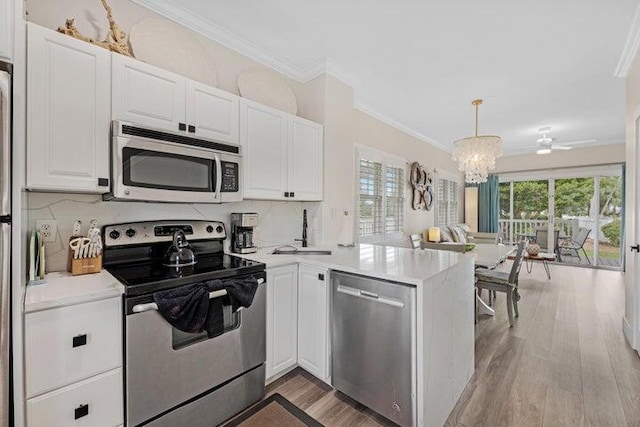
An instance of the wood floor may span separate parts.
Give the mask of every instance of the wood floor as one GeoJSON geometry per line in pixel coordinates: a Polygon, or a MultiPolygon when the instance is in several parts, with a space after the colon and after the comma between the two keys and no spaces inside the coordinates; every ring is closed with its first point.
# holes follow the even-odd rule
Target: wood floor
{"type": "MultiPolygon", "coordinates": [[[[495,318],[481,317],[476,329],[476,369],[475,374],[445,425],[453,427],[498,426],[640,426],[640,358],[626,343],[621,331],[621,320],[624,304],[623,276],[617,272],[556,265],[551,266],[552,280],[547,280],[542,265],[534,265],[531,275],[523,267],[520,278],[520,314],[515,327],[509,328],[503,294],[498,295],[495,318]]],[[[386,420],[298,369],[270,385],[267,390],[268,394],[278,392],[326,426],[389,425],[386,420]]]]}

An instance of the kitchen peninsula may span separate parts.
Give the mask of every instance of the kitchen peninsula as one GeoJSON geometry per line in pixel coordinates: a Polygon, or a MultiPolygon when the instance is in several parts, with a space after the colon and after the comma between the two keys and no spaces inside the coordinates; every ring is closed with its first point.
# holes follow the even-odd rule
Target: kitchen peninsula
{"type": "MultiPolygon", "coordinates": [[[[382,408],[369,401],[364,403],[401,425],[442,426],[474,372],[474,299],[472,258],[453,252],[411,249],[378,245],[360,244],[352,248],[332,247],[330,255],[273,255],[273,249],[262,249],[246,258],[266,263],[267,270],[267,378],[273,380],[298,365],[337,388],[335,375],[340,348],[336,348],[336,336],[331,336],[332,319],[340,315],[335,299],[335,288],[342,286],[348,294],[357,297],[357,288],[334,284],[336,273],[346,273],[380,285],[379,300],[383,299],[385,283],[390,287],[400,284],[412,291],[411,328],[397,330],[398,336],[410,335],[411,349],[411,389],[413,412],[407,415],[408,408],[395,401],[401,387],[392,379],[396,364],[401,365],[401,360],[372,357],[360,375],[367,377],[367,387],[379,387],[378,396],[372,397],[382,408]],[[294,321],[290,335],[286,333],[286,325],[291,325],[294,321]],[[409,416],[410,423],[406,425],[401,418],[409,416]],[[386,362],[386,366],[372,366],[386,362]],[[380,380],[374,375],[382,373],[380,380]]],[[[368,313],[373,331],[362,330],[362,335],[367,334],[366,345],[380,342],[380,335],[385,333],[385,326],[374,328],[375,317],[385,309],[379,305],[368,313]]],[[[353,297],[349,309],[351,317],[357,317],[358,299],[353,297]]],[[[378,294],[362,291],[361,297],[378,302],[378,294]]],[[[365,349],[376,357],[380,347],[365,349]]]]}

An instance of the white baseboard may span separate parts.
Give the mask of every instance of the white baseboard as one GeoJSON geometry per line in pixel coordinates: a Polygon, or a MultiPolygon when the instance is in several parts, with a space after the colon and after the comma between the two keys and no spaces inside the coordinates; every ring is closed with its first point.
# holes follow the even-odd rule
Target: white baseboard
{"type": "Polygon", "coordinates": [[[265,385],[269,385],[271,383],[287,374],[295,369],[299,367],[300,366],[296,363],[290,367],[269,378],[268,377],[265,381],[265,385]]]}
{"type": "Polygon", "coordinates": [[[640,349],[637,348],[635,340],[635,336],[631,327],[627,320],[623,315],[622,317],[622,325],[623,333],[627,341],[631,347],[637,351],[640,350],[640,349]]]}

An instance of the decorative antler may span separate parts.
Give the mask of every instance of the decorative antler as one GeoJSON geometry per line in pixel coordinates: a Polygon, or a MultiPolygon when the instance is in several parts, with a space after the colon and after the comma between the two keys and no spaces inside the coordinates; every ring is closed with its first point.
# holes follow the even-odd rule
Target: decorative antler
{"type": "Polygon", "coordinates": [[[102,4],[106,11],[107,19],[109,23],[110,32],[104,41],[100,41],[86,36],[79,32],[75,26],[73,18],[67,19],[64,27],[59,27],[58,31],[62,33],[86,42],[91,43],[114,52],[133,57],[131,50],[128,43],[127,35],[119,26],[113,18],[112,9],[108,4],[106,0],[101,0],[102,4]]]}

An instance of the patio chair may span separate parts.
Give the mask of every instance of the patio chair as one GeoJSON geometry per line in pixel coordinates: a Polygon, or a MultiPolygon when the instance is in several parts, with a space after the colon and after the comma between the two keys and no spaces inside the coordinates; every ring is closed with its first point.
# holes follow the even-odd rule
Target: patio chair
{"type": "Polygon", "coordinates": [[[524,256],[524,250],[527,244],[527,240],[522,240],[518,244],[516,253],[511,270],[509,273],[485,269],[477,269],[475,273],[477,290],[488,289],[490,298],[492,292],[505,292],[507,299],[507,308],[510,326],[514,327],[514,310],[515,312],[515,317],[519,317],[517,303],[520,298],[518,291],[518,279],[524,256]]]}
{"type": "Polygon", "coordinates": [[[578,257],[578,261],[581,261],[580,251],[581,249],[589,265],[591,264],[589,257],[585,250],[584,245],[592,229],[581,227],[573,238],[567,239],[560,244],[560,250],[566,250],[570,252],[574,252],[577,257],[578,257]]]}
{"type": "Polygon", "coordinates": [[[559,244],[559,238],[560,230],[554,230],[553,250],[549,251],[548,244],[548,228],[540,228],[535,230],[535,239],[536,243],[540,246],[541,251],[555,253],[560,257],[559,244]]]}

